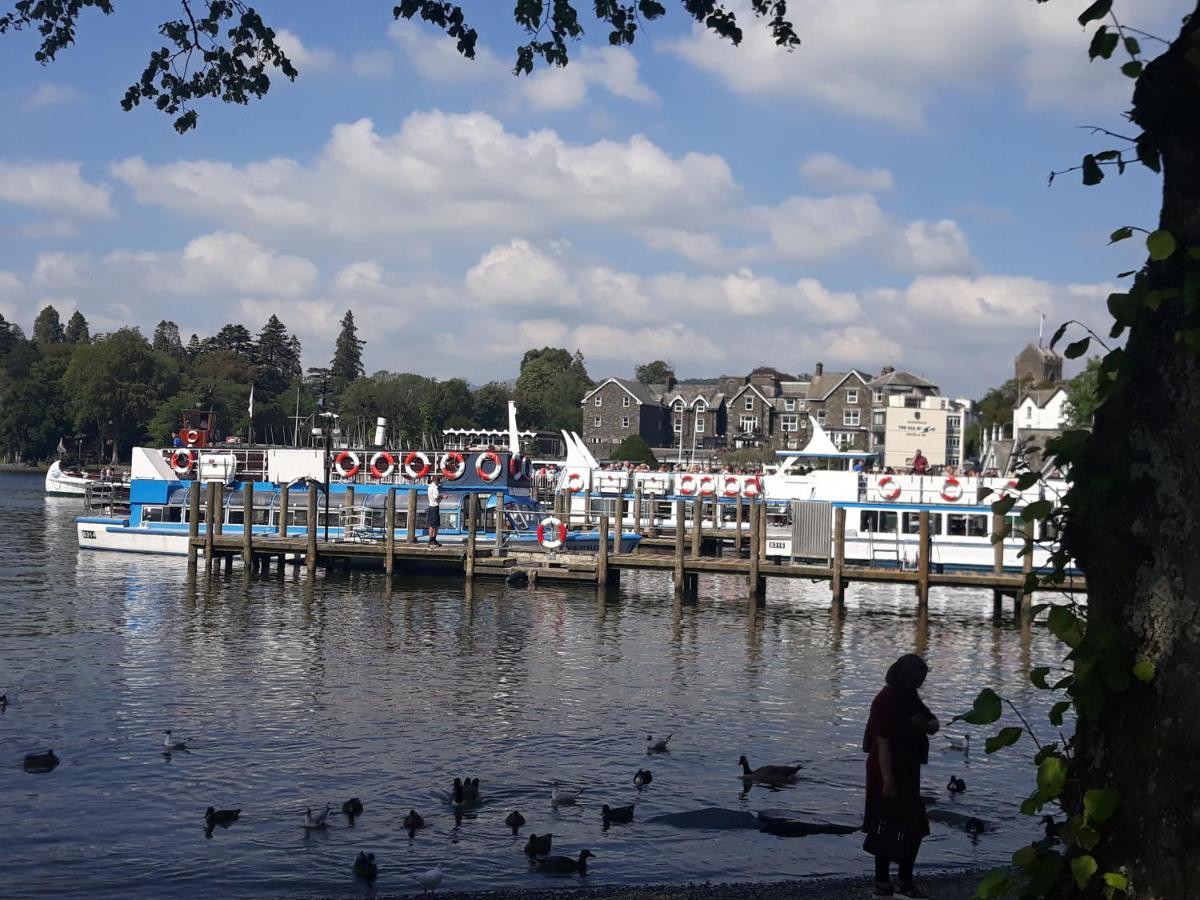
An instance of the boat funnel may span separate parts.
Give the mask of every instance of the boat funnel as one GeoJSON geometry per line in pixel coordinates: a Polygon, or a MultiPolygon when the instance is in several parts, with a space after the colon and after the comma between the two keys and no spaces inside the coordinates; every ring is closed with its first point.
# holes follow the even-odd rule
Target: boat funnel
{"type": "Polygon", "coordinates": [[[374,439],[374,445],[381,447],[385,444],[386,430],[387,420],[383,417],[377,417],[374,439]]]}
{"type": "Polygon", "coordinates": [[[516,413],[516,403],[510,399],[508,402],[508,425],[509,451],[514,455],[519,454],[520,450],[519,433],[518,433],[516,413]]]}

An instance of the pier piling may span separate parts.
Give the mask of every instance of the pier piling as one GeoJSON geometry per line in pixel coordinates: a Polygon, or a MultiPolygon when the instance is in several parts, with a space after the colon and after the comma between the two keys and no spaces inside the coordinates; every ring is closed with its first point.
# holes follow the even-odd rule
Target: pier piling
{"type": "Polygon", "coordinates": [[[317,562],[317,527],[318,491],[316,483],[310,483],[308,493],[307,516],[306,525],[307,529],[306,566],[307,573],[310,579],[315,577],[317,562]]]}
{"type": "Polygon", "coordinates": [[[676,594],[681,594],[684,587],[684,578],[685,532],[684,527],[685,501],[681,499],[675,501],[675,519],[676,523],[674,549],[674,586],[676,594]]]}
{"type": "Polygon", "coordinates": [[[219,483],[210,480],[207,485],[207,493],[205,511],[205,570],[206,576],[212,576],[214,563],[215,515],[217,510],[217,493],[220,487],[219,483]]]}
{"type": "Polygon", "coordinates": [[[845,532],[846,512],[844,507],[837,507],[834,514],[834,549],[832,561],[832,571],[831,584],[832,604],[837,607],[844,607],[845,597],[844,566],[845,562],[845,532]]]}
{"type": "Polygon", "coordinates": [[[1025,586],[1032,572],[1033,565],[1033,541],[1035,522],[1025,522],[1023,530],[1024,542],[1022,564],[1022,586],[1018,594],[1013,596],[1020,599],[1014,612],[1023,620],[1031,617],[1032,611],[1032,595],[1025,586]]]}
{"type": "Polygon", "coordinates": [[[280,490],[279,501],[279,511],[278,534],[281,537],[287,537],[288,520],[289,516],[289,492],[285,484],[280,490]]]}
{"type": "Polygon", "coordinates": [[[388,489],[386,500],[385,515],[385,540],[386,544],[384,565],[385,573],[389,579],[393,576],[395,563],[395,538],[396,516],[396,488],[393,486],[388,489]]]}
{"type": "Polygon", "coordinates": [[[735,501],[735,519],[734,552],[735,558],[741,558],[742,552],[742,532],[744,519],[743,512],[743,498],[739,495],[735,501]]]}
{"type": "Polygon", "coordinates": [[[703,508],[703,500],[702,496],[698,494],[693,501],[692,506],[692,516],[691,555],[693,559],[698,559],[701,555],[703,508]]]}
{"type": "Polygon", "coordinates": [[[931,566],[931,555],[929,510],[921,510],[918,515],[919,534],[917,563],[918,567],[917,592],[919,609],[923,610],[927,609],[929,593],[929,578],[931,566]]]}
{"type": "Polygon", "coordinates": [[[601,515],[599,521],[599,536],[596,577],[598,586],[605,586],[608,581],[609,557],[609,518],[605,515],[601,515]]]}
{"type": "Polygon", "coordinates": [[[503,492],[498,492],[494,495],[495,499],[495,552],[497,556],[502,555],[504,543],[504,508],[503,504],[504,496],[503,492]]]}
{"type": "MultiPolygon", "coordinates": [[[[1004,566],[1004,535],[1005,521],[1003,515],[993,512],[991,519],[991,532],[993,544],[993,573],[1002,574],[1004,566]]],[[[993,591],[993,619],[998,620],[1002,619],[1004,591],[996,587],[993,591]]]]}
{"type": "Polygon", "coordinates": [[[254,560],[253,551],[254,490],[254,485],[253,481],[248,480],[243,483],[243,544],[242,548],[243,568],[248,572],[252,572],[254,560]]]}
{"type": "Polygon", "coordinates": [[[199,534],[199,500],[200,484],[197,480],[190,484],[188,492],[189,528],[188,557],[187,570],[190,576],[196,574],[198,563],[198,552],[197,541],[199,534]]]}
{"type": "Polygon", "coordinates": [[[406,535],[405,542],[409,544],[415,544],[417,536],[416,521],[417,523],[417,489],[414,487],[410,487],[407,492],[406,521],[406,535]]]}
{"type": "Polygon", "coordinates": [[[624,494],[620,493],[616,498],[615,503],[615,514],[614,516],[615,526],[613,534],[611,553],[614,556],[619,556],[621,552],[621,540],[625,515],[625,501],[624,494]]]}
{"type": "Polygon", "coordinates": [[[467,506],[467,523],[468,527],[466,548],[465,571],[465,576],[468,583],[472,582],[475,576],[475,566],[478,518],[478,503],[475,493],[468,493],[464,500],[467,506]]]}
{"type": "Polygon", "coordinates": [[[750,521],[750,536],[748,588],[751,598],[757,600],[764,596],[763,583],[760,574],[760,547],[761,533],[760,520],[765,518],[763,505],[751,500],[749,513],[750,521]]]}

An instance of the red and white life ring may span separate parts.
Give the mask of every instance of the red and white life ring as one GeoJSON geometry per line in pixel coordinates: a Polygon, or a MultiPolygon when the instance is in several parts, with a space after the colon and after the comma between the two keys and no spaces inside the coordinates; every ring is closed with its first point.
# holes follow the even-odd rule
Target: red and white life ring
{"type": "Polygon", "coordinates": [[[425,477],[431,469],[431,463],[428,455],[421,451],[411,451],[405,456],[402,467],[404,475],[411,479],[419,479],[425,477]]]}
{"type": "Polygon", "coordinates": [[[584,479],[581,473],[577,472],[572,472],[567,476],[566,485],[569,491],[573,493],[578,493],[582,491],[584,487],[584,479]]]}
{"type": "Polygon", "coordinates": [[[388,451],[379,451],[371,456],[369,463],[369,470],[372,477],[378,480],[390,477],[394,473],[396,462],[395,457],[388,451]]]}
{"type": "Polygon", "coordinates": [[[754,475],[745,480],[742,487],[743,493],[746,497],[756,497],[762,493],[762,486],[761,479],[758,475],[754,475]]]}
{"type": "Polygon", "coordinates": [[[740,479],[734,475],[726,475],[723,480],[723,494],[727,497],[736,497],[739,493],[741,486],[740,479]]]}
{"type": "Polygon", "coordinates": [[[1015,491],[1018,485],[1018,481],[1015,479],[1010,479],[1005,488],[998,493],[998,499],[1001,500],[1008,498],[1011,491],[1015,491]]]}
{"type": "Polygon", "coordinates": [[[557,518],[547,517],[540,522],[537,529],[537,540],[544,548],[552,550],[562,546],[567,540],[567,529],[565,524],[557,518]]]}
{"type": "Polygon", "coordinates": [[[710,495],[715,493],[715,479],[710,475],[702,475],[699,480],[699,492],[704,495],[710,495]]]}
{"type": "Polygon", "coordinates": [[[531,465],[529,459],[519,454],[514,454],[509,457],[508,468],[510,475],[514,480],[529,479],[531,465]]]}
{"type": "Polygon", "coordinates": [[[170,466],[175,473],[181,475],[186,475],[191,473],[195,463],[195,454],[189,449],[181,449],[174,450],[170,457],[170,466]]]}
{"type": "Polygon", "coordinates": [[[441,466],[441,472],[448,479],[452,481],[460,479],[465,474],[467,465],[464,455],[460,452],[456,451],[449,451],[442,457],[441,466]]]}
{"type": "Polygon", "coordinates": [[[504,470],[504,465],[498,454],[492,450],[480,454],[475,463],[475,470],[480,479],[488,483],[496,482],[504,470]],[[489,461],[491,465],[490,470],[485,470],[485,465],[489,461]]]}
{"type": "Polygon", "coordinates": [[[958,479],[951,474],[944,482],[941,491],[941,495],[942,499],[948,502],[956,502],[962,498],[963,494],[963,489],[958,479]]]}
{"type": "Polygon", "coordinates": [[[337,456],[334,461],[334,467],[338,474],[343,478],[352,478],[359,472],[361,465],[361,460],[355,451],[343,450],[337,456]]]}
{"type": "Polygon", "coordinates": [[[201,435],[199,431],[195,429],[188,429],[183,436],[184,442],[190,446],[196,445],[200,440],[201,435]]]}
{"type": "Polygon", "coordinates": [[[891,501],[895,500],[901,495],[901,488],[890,475],[884,475],[877,483],[877,489],[884,500],[891,501]]]}
{"type": "Polygon", "coordinates": [[[689,473],[681,476],[679,480],[678,492],[683,495],[691,495],[695,493],[697,480],[695,475],[689,473]]]}

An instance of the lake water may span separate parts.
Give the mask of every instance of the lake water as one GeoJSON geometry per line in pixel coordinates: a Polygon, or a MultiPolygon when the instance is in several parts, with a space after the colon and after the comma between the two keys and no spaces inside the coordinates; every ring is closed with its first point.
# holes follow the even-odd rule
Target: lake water
{"type": "MultiPolygon", "coordinates": [[[[592,849],[592,884],[793,878],[870,872],[860,835],[780,838],[752,831],[689,831],[647,822],[655,815],[713,806],[735,809],[789,808],[821,821],[860,822],[864,758],[859,746],[867,709],[888,664],[904,651],[924,652],[933,670],[922,695],[943,720],[967,708],[980,686],[996,687],[1043,720],[1044,698],[1027,683],[1028,670],[1057,657],[1045,630],[992,625],[989,592],[933,591],[927,618],[918,617],[912,588],[851,585],[844,615],[830,615],[828,585],[771,582],[765,607],[747,603],[744,579],[702,578],[699,602],[675,604],[665,575],[629,576],[602,604],[589,589],[476,584],[469,598],[458,580],[397,580],[389,591],[382,573],[338,573],[310,584],[302,577],[234,574],[189,583],[184,559],[79,552],[73,530],[77,501],[43,497],[40,479],[6,473],[0,477],[0,683],[11,703],[0,717],[0,788],[7,814],[0,852],[4,894],[104,897],[206,893],[229,897],[370,893],[349,871],[360,848],[377,854],[380,892],[414,890],[414,875],[441,861],[448,889],[567,885],[530,872],[521,850],[527,832],[553,832],[556,853],[592,849]],[[792,788],[743,792],[735,763],[744,752],[753,764],[802,762],[804,776],[792,788]],[[352,828],[339,816],[325,832],[307,834],[300,826],[303,810],[360,796],[367,809],[352,828]],[[444,796],[454,775],[479,776],[485,803],[457,826],[444,796]],[[602,831],[599,806],[639,802],[635,823],[602,831]],[[242,808],[239,822],[205,837],[202,814],[207,806],[242,808]],[[555,780],[587,788],[578,807],[551,810],[549,785],[555,780]],[[22,756],[52,747],[63,763],[47,776],[23,772],[22,756]],[[159,746],[164,728],[194,739],[194,752],[164,758],[159,746]],[[670,755],[645,756],[645,737],[673,731],[670,755]],[[412,806],[430,823],[411,840],[399,823],[412,806]],[[514,807],[530,822],[517,839],[501,823],[514,807]],[[639,796],[631,779],[645,765],[655,782],[639,796]]],[[[1037,829],[1015,806],[1032,789],[1031,766],[1015,749],[988,758],[979,732],[969,761],[935,737],[924,783],[940,807],[980,816],[998,828],[975,843],[959,829],[935,823],[918,865],[929,869],[1000,864],[1037,829]],[[952,799],[943,787],[952,773],[966,778],[968,791],[952,799]]]]}

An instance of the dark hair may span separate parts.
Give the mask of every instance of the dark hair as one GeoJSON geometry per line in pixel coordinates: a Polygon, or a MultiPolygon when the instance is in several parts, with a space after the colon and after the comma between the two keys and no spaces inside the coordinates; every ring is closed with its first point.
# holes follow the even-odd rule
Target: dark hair
{"type": "Polygon", "coordinates": [[[887,684],[902,690],[915,690],[923,683],[928,672],[928,666],[922,657],[916,654],[905,654],[889,667],[885,679],[887,684]]]}

